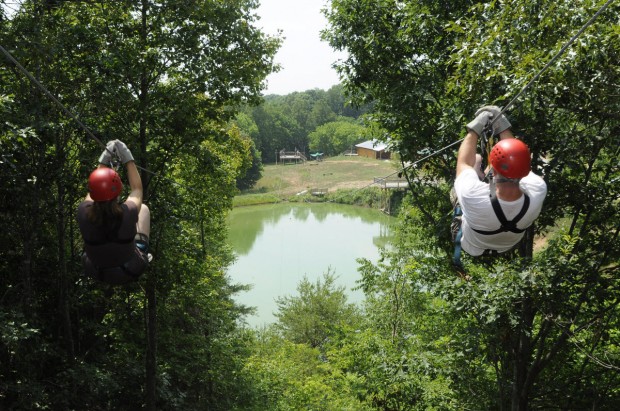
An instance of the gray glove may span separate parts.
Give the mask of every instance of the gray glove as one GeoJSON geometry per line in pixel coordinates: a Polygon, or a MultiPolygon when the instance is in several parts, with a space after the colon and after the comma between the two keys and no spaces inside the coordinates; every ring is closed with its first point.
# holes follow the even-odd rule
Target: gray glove
{"type": "Polygon", "coordinates": [[[501,111],[500,107],[492,105],[482,107],[476,112],[476,116],[483,111],[489,111],[492,115],[491,119],[493,127],[493,134],[498,135],[502,132],[511,127],[511,124],[504,114],[500,115],[501,111]]]}
{"type": "Polygon", "coordinates": [[[119,140],[115,140],[115,151],[118,155],[122,163],[125,164],[130,161],[134,161],[134,159],[131,152],[126,145],[126,144],[119,140]]]}
{"type": "Polygon", "coordinates": [[[110,165],[112,161],[112,155],[115,151],[115,140],[111,140],[113,141],[109,141],[106,145],[106,149],[103,151],[98,160],[100,164],[110,165]]]}
{"type": "Polygon", "coordinates": [[[469,131],[473,131],[475,133],[479,136],[481,136],[484,129],[493,116],[493,114],[489,111],[481,111],[479,110],[476,114],[476,118],[467,124],[466,127],[469,131]]]}

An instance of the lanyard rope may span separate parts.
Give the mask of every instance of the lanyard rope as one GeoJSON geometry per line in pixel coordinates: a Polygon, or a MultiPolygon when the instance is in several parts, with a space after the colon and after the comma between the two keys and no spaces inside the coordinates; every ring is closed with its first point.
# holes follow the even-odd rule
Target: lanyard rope
{"type": "Polygon", "coordinates": [[[533,84],[571,45],[607,8],[615,0],[609,0],[577,31],[569,40],[552,58],[521,90],[518,94],[513,97],[504,107],[501,111],[499,116],[491,122],[491,125],[533,84]]]}

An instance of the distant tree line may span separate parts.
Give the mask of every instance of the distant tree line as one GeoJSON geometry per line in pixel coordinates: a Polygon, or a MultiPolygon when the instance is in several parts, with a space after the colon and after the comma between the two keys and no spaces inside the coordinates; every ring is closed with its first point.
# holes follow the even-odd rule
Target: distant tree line
{"type": "Polygon", "coordinates": [[[320,152],[328,156],[340,154],[351,146],[368,138],[369,134],[363,123],[363,116],[368,110],[368,105],[356,108],[349,103],[340,85],[336,85],[326,91],[318,89],[292,93],[284,96],[272,95],[266,96],[263,104],[255,107],[248,107],[236,117],[235,122],[245,135],[252,139],[263,163],[272,163],[276,161],[277,153],[282,150],[292,151],[296,149],[305,153],[320,152]]]}

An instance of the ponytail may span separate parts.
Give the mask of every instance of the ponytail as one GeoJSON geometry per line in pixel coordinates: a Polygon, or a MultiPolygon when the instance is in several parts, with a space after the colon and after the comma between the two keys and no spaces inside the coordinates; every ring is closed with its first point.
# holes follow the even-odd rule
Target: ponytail
{"type": "Polygon", "coordinates": [[[117,231],[121,223],[123,213],[123,209],[117,199],[106,201],[96,201],[91,205],[87,207],[86,215],[90,223],[95,226],[102,227],[106,234],[107,235],[117,231]]]}

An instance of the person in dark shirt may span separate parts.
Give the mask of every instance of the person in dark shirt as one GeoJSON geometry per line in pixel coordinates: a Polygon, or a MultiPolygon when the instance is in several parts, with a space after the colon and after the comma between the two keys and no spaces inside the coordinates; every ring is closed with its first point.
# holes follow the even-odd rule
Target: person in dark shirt
{"type": "Polygon", "coordinates": [[[142,182],[131,152],[124,143],[118,140],[109,141],[99,159],[99,166],[90,174],[88,182],[88,193],[78,208],[77,217],[84,244],[84,252],[82,258],[86,275],[104,282],[115,285],[123,284],[138,280],[147,267],[151,257],[148,252],[150,229],[150,210],[143,202],[143,189],[142,182]],[[131,190],[125,202],[119,201],[123,186],[120,176],[113,168],[106,167],[111,163],[112,155],[117,155],[125,166],[131,190]]]}

